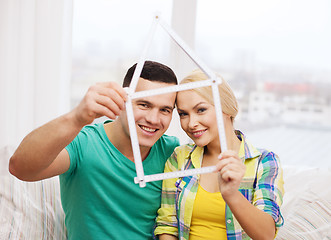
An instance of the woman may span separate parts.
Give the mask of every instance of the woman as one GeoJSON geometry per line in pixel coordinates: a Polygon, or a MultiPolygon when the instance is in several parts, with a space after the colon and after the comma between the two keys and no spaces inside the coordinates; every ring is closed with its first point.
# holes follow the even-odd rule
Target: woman
{"type": "MultiPolygon", "coordinates": [[[[173,239],[187,240],[236,239],[274,239],[278,227],[282,226],[283,220],[280,211],[283,193],[283,177],[278,157],[272,152],[254,147],[246,139],[243,133],[234,129],[233,123],[238,111],[236,99],[228,84],[223,80],[219,87],[228,150],[223,152],[220,146],[216,119],[216,115],[211,88],[207,87],[178,92],[177,99],[177,106],[182,128],[196,144],[189,144],[178,147],[166,163],[165,172],[204,167],[216,165],[216,171],[211,173],[174,179],[163,180],[162,205],[158,212],[157,225],[155,231],[160,240],[173,239]]],[[[195,70],[180,83],[186,83],[206,80],[207,76],[199,70],[195,70]]]]}

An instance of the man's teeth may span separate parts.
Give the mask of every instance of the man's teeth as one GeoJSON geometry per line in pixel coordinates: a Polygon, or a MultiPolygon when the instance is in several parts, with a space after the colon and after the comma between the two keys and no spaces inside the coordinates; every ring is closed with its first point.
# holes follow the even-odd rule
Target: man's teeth
{"type": "Polygon", "coordinates": [[[157,130],[155,129],[150,128],[143,126],[141,126],[142,129],[149,132],[154,132],[157,130]]]}

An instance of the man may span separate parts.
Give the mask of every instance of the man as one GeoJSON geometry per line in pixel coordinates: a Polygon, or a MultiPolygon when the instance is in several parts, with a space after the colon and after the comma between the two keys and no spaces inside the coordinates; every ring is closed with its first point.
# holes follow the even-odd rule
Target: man
{"type": "MultiPolygon", "coordinates": [[[[161,181],[149,183],[145,188],[141,188],[133,182],[136,173],[126,114],[125,110],[126,93],[123,88],[113,82],[96,84],[90,88],[78,106],[70,112],[40,127],[26,136],[10,160],[9,169],[11,173],[20,179],[27,181],[35,181],[55,176],[60,174],[60,181],[62,205],[66,216],[66,223],[69,239],[131,239],[140,240],[151,239],[157,211],[160,205],[161,181]],[[106,116],[114,121],[109,120],[104,123],[86,126],[101,116],[106,116]]],[[[163,172],[165,162],[179,143],[177,138],[163,135],[170,123],[177,93],[169,93],[160,95],[140,98],[132,101],[136,127],[145,174],[163,172]]],[[[156,62],[146,61],[135,91],[149,90],[177,84],[176,76],[171,69],[164,65],[156,62]]],[[[124,79],[123,87],[129,86],[132,77],[136,66],[136,63],[128,71],[124,79]]]]}

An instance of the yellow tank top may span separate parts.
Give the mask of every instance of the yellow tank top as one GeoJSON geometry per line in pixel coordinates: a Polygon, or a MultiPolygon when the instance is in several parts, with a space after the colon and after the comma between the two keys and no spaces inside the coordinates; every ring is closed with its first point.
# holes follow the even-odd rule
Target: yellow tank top
{"type": "Polygon", "coordinates": [[[199,184],[198,190],[196,196],[194,203],[192,216],[190,229],[190,233],[189,240],[223,240],[227,239],[226,231],[225,218],[225,203],[220,192],[211,193],[203,189],[199,184]]]}

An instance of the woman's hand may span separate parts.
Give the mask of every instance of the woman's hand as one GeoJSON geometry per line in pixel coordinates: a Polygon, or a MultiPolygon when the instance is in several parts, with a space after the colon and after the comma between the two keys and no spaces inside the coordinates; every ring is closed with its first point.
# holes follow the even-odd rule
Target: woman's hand
{"type": "Polygon", "coordinates": [[[219,155],[219,161],[216,165],[216,169],[215,171],[219,172],[219,185],[220,191],[224,199],[228,196],[230,196],[236,191],[238,191],[239,186],[242,179],[245,173],[246,169],[246,167],[243,162],[239,157],[237,153],[231,150],[227,150],[219,155]]]}
{"type": "Polygon", "coordinates": [[[259,239],[274,239],[275,235],[275,223],[272,217],[268,213],[264,212],[253,205],[238,191],[240,183],[245,174],[246,168],[242,160],[241,160],[236,152],[230,150],[224,152],[219,155],[219,161],[216,165],[216,169],[219,173],[219,186],[222,196],[241,226],[250,238],[258,240],[259,239]]]}

